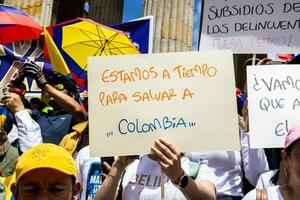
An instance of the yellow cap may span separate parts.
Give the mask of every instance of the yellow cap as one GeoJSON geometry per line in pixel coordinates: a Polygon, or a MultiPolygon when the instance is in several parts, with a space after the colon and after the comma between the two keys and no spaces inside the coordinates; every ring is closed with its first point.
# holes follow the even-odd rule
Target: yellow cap
{"type": "Polygon", "coordinates": [[[17,162],[16,169],[16,185],[19,180],[23,175],[32,170],[37,169],[44,168],[48,168],[56,170],[68,175],[73,175],[76,179],[77,173],[76,165],[70,153],[63,148],[53,144],[40,144],[35,146],[29,150],[23,153],[19,158],[17,162]]]}

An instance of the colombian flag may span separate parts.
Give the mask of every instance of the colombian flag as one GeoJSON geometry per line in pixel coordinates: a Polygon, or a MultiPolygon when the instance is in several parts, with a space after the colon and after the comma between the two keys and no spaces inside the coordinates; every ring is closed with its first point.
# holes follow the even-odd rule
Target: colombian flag
{"type": "Polygon", "coordinates": [[[4,107],[5,106],[0,106],[0,127],[1,129],[5,127],[4,126],[6,122],[9,115],[9,111],[8,108],[4,107]]]}

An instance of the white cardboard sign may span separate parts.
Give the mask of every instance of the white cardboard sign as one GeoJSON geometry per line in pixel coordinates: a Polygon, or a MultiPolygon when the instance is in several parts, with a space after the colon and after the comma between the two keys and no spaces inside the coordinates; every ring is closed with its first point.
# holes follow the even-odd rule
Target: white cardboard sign
{"type": "Polygon", "coordinates": [[[93,57],[89,58],[88,82],[89,86],[89,128],[91,152],[93,156],[131,155],[149,153],[151,146],[157,138],[161,137],[176,145],[182,151],[206,151],[239,149],[239,142],[237,120],[233,61],[231,51],[216,51],[214,52],[190,52],[121,56],[93,57]]]}
{"type": "Polygon", "coordinates": [[[199,50],[214,50],[229,49],[233,51],[233,53],[266,53],[270,52],[285,53],[289,53],[298,52],[300,47],[300,4],[299,0],[291,0],[287,1],[277,0],[247,0],[239,1],[217,0],[203,0],[204,5],[202,23],[201,36],[199,50]]]}
{"type": "Polygon", "coordinates": [[[267,65],[263,66],[248,66],[247,69],[248,100],[249,116],[250,142],[251,148],[279,148],[284,146],[284,140],[289,128],[296,122],[300,120],[300,65],[267,65]]]}

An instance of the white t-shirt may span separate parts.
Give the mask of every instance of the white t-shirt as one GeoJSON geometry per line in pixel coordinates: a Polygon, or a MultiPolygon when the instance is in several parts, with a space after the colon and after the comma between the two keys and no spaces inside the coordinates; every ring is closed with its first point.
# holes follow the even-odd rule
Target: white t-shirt
{"type": "Polygon", "coordinates": [[[273,186],[276,186],[271,182],[271,178],[276,174],[278,170],[270,170],[272,171],[268,171],[261,174],[257,182],[256,187],[257,188],[261,189],[266,188],[273,186]]]}
{"type": "MultiPolygon", "coordinates": [[[[275,186],[267,188],[268,198],[268,200],[284,200],[284,199],[280,192],[279,187],[280,186],[275,186]]],[[[248,193],[247,194],[242,200],[255,200],[256,198],[256,189],[253,190],[248,193]]]]}
{"type": "Polygon", "coordinates": [[[89,145],[80,150],[76,158],[76,162],[78,173],[77,177],[77,181],[81,183],[82,188],[78,196],[78,200],[92,200],[102,183],[101,177],[100,175],[102,171],[100,157],[90,157],[89,145]]]}
{"type": "MultiPolygon", "coordinates": [[[[125,200],[139,199],[140,200],[153,200],[160,199],[161,195],[160,179],[161,175],[161,170],[160,166],[156,161],[152,160],[146,155],[141,156],[140,160],[135,160],[132,164],[128,166],[121,182],[122,186],[122,190],[118,189],[122,191],[122,199],[125,200]]],[[[206,163],[198,163],[192,162],[186,158],[182,158],[181,162],[183,170],[197,181],[204,180],[210,180],[214,185],[215,181],[215,176],[212,171],[208,168],[206,163]]],[[[164,200],[172,200],[170,199],[179,200],[184,200],[186,199],[180,190],[176,186],[172,184],[168,177],[165,176],[164,181],[165,182],[164,186],[165,196],[164,200]]]]}
{"type": "Polygon", "coordinates": [[[200,153],[187,153],[188,157],[193,161],[198,161],[196,160],[203,159],[208,160],[208,166],[212,169],[216,176],[216,187],[218,196],[226,195],[239,196],[243,196],[242,189],[242,179],[241,156],[239,151],[218,151],[220,152],[200,153]]]}
{"type": "Polygon", "coordinates": [[[264,172],[269,170],[268,162],[263,149],[249,149],[249,135],[244,133],[241,130],[241,135],[240,139],[241,143],[241,151],[222,151],[205,153],[195,152],[186,153],[185,155],[192,161],[197,161],[201,159],[204,159],[208,161],[208,167],[212,169],[216,176],[216,182],[217,196],[225,196],[225,195],[243,197],[242,184],[243,172],[252,185],[256,185],[258,179],[260,174],[264,172]],[[243,163],[241,159],[241,158],[243,158],[243,163]]]}

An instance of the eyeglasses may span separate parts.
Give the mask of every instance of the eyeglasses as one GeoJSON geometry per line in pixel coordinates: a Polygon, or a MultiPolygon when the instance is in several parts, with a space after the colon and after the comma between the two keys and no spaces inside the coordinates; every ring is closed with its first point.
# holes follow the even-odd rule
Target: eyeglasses
{"type": "Polygon", "coordinates": [[[300,151],[296,151],[298,152],[287,152],[286,151],[287,155],[292,155],[292,154],[296,156],[298,160],[299,159],[300,161],[300,151]]]}

